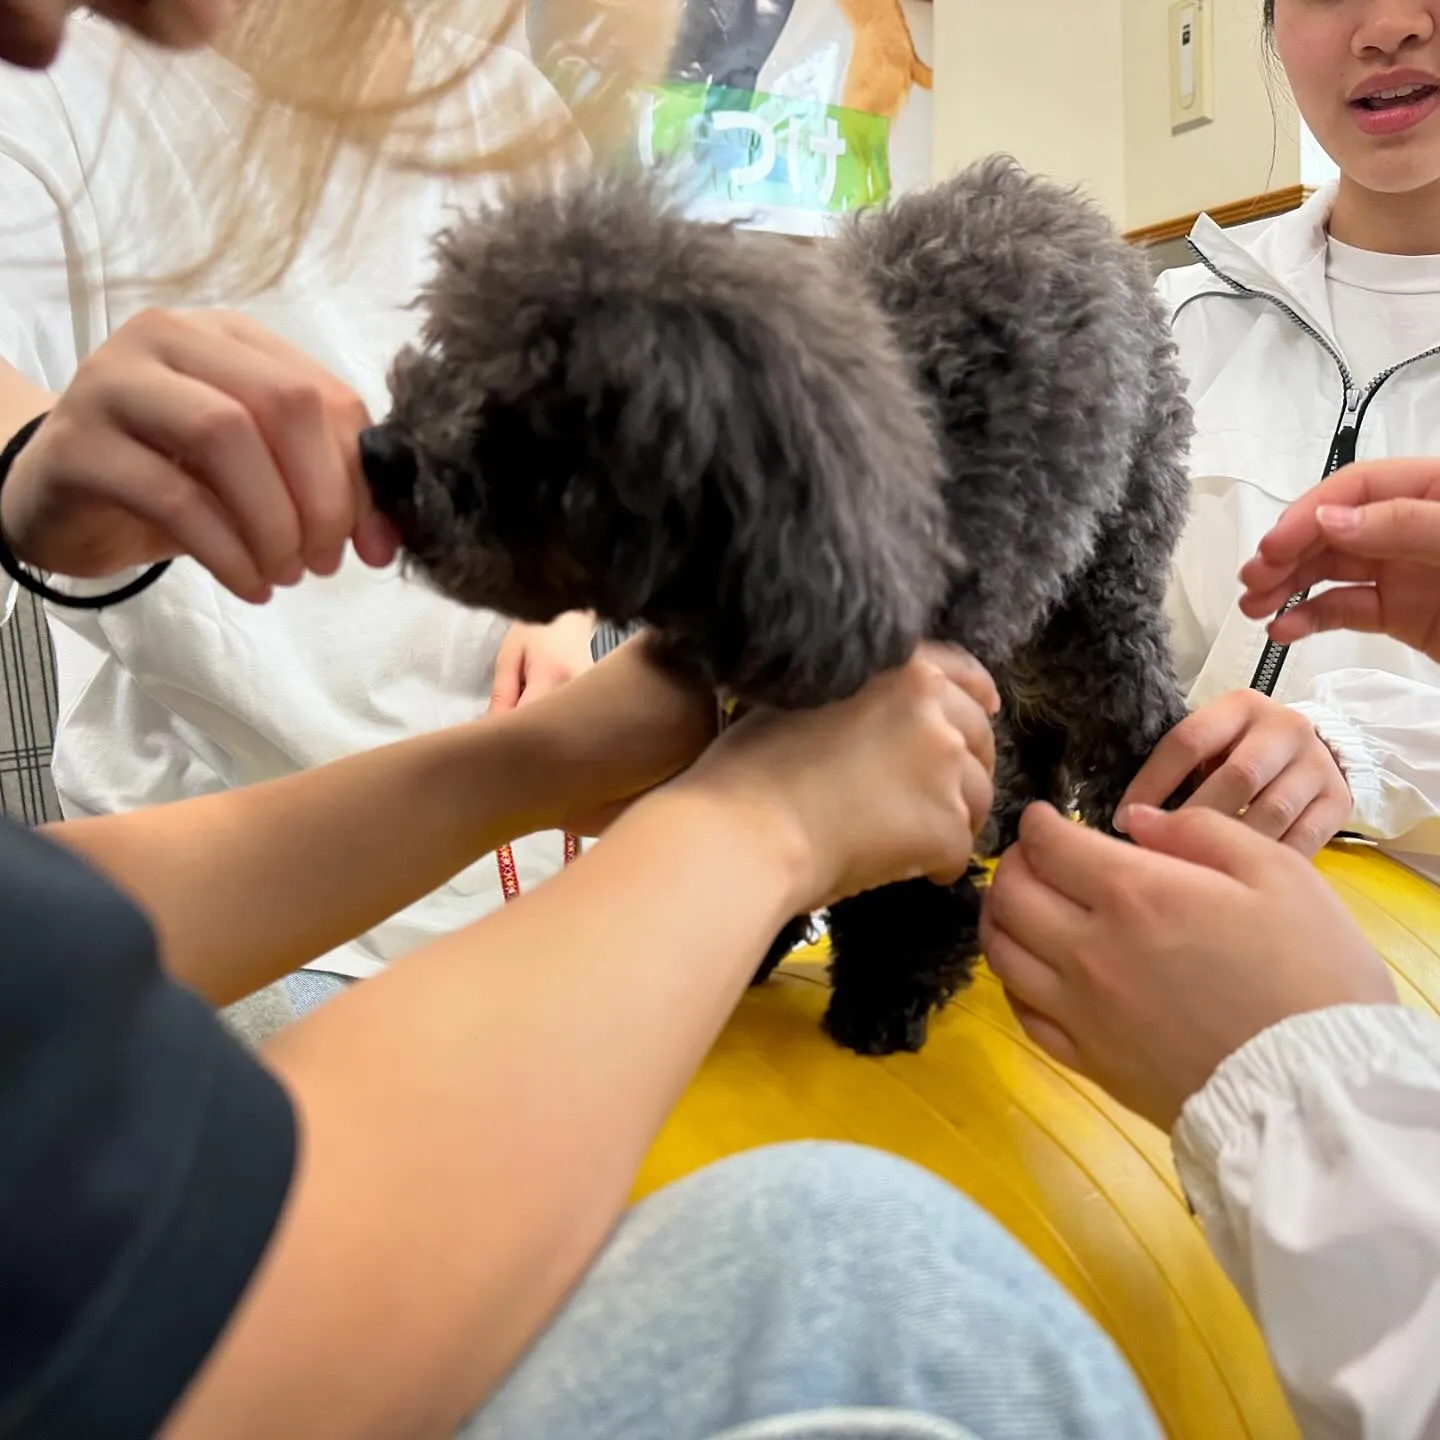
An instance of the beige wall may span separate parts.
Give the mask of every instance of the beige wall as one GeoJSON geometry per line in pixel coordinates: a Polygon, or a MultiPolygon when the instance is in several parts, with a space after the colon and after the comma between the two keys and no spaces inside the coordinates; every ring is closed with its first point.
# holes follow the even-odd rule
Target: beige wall
{"type": "Polygon", "coordinates": [[[1213,71],[1215,119],[1209,124],[1175,136],[1169,131],[1168,0],[1124,0],[1124,101],[1126,226],[1131,229],[1300,182],[1299,128],[1281,78],[1264,65],[1260,29],[1261,0],[1213,0],[1213,71]]]}
{"type": "Polygon", "coordinates": [[[933,161],[937,178],[991,152],[1006,150],[1030,169],[1084,184],[1118,221],[1124,217],[1123,0],[935,0],[933,30],[935,69],[933,161]],[[1084,28],[1074,22],[1079,8],[1088,16],[1084,28]]]}
{"type": "Polygon", "coordinates": [[[1272,82],[1277,118],[1273,116],[1259,36],[1260,0],[1209,0],[1213,4],[1215,121],[1179,136],[1169,131],[1168,0],[934,0],[934,164],[937,177],[994,150],[1008,150],[1030,168],[1085,185],[1124,228],[1136,228],[1300,182],[1299,128],[1280,81],[1272,82]],[[1082,6],[1088,21],[1082,29],[1074,21],[1082,6]]]}

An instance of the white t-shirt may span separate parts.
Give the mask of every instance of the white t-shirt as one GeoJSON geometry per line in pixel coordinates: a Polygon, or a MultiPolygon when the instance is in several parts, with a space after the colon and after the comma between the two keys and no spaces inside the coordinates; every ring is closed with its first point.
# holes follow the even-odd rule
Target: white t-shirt
{"type": "MultiPolygon", "coordinates": [[[[306,581],[260,609],[237,602],[196,565],[182,561],[140,599],[97,613],[52,608],[61,694],[54,776],[67,815],[107,813],[274,778],[415,733],[472,719],[485,710],[505,621],[490,613],[465,611],[391,572],[374,573],[350,557],[337,578],[306,581]]],[[[245,81],[213,54],[180,58],[131,49],[117,73],[121,44],[111,26],[85,19],[72,24],[59,62],[43,76],[8,72],[0,91],[0,353],[47,389],[62,390],[79,362],[149,300],[115,281],[136,264],[136,158],[157,166],[171,199],[161,220],[168,254],[191,259],[208,231],[195,188],[172,139],[233,127],[244,112],[245,81]]],[[[361,393],[377,417],[386,411],[385,367],[419,322],[407,307],[429,268],[429,238],[461,204],[494,188],[495,180],[440,181],[413,176],[388,180],[365,214],[342,273],[324,259],[330,216],[279,288],[240,308],[315,358],[361,393]]],[[[496,861],[490,855],[426,899],[317,965],[359,977],[502,902],[496,861]]],[[[485,90],[467,98],[492,141],[498,128],[524,125],[560,101],[523,56],[504,50],[485,68],[485,90]]],[[[546,834],[514,847],[522,886],[530,889],[562,864],[561,837],[546,834]]]]}
{"type": "Polygon", "coordinates": [[[1330,237],[1326,246],[1326,289],[1335,337],[1358,385],[1364,388],[1386,370],[1440,345],[1440,255],[1393,255],[1358,249],[1330,237]]]}

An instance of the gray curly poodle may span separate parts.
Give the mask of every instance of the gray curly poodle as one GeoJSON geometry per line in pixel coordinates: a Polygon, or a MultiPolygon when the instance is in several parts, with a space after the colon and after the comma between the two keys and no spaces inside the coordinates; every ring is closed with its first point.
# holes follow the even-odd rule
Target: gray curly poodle
{"type": "MultiPolygon", "coordinates": [[[[806,247],[764,234],[688,222],[656,182],[610,175],[559,195],[520,197],[443,235],[421,342],[393,365],[391,416],[363,438],[364,465],[379,508],[398,525],[410,563],[448,597],[536,622],[575,608],[650,627],[668,659],[747,704],[805,707],[837,700],[906,658],[924,636],[963,644],[993,671],[1005,703],[998,725],[997,807],[984,846],[992,854],[1014,839],[1021,811],[1033,798],[1074,805],[1087,823],[1109,827],[1120,795],[1160,736],[1184,715],[1161,606],[1186,507],[1190,418],[1169,332],[1142,259],[1082,197],[998,157],[849,223],[835,244],[806,247]]],[[[825,1024],[836,1041],[865,1054],[919,1048],[932,1011],[969,980],[977,954],[979,870],[951,888],[915,881],[853,897],[830,911],[833,991],[825,1024]]],[[[778,938],[757,979],[763,979],[803,932],[800,919],[778,938]]]]}

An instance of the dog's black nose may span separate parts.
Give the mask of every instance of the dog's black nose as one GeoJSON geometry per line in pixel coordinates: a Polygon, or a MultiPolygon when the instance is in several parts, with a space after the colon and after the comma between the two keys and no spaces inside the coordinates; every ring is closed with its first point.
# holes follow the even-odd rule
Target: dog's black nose
{"type": "Polygon", "coordinates": [[[415,455],[408,443],[396,428],[387,423],[364,429],[359,436],[359,451],[362,470],[377,507],[384,514],[393,515],[396,507],[406,505],[412,498],[417,472],[415,455]]]}

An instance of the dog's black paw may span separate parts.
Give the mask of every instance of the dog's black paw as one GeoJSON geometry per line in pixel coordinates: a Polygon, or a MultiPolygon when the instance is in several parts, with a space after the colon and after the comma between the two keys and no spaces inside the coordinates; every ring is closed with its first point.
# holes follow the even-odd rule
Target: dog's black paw
{"type": "Polygon", "coordinates": [[[893,1013],[880,1015],[849,1007],[833,992],[832,997],[822,1022],[824,1031],[841,1046],[859,1055],[872,1056],[918,1052],[927,1041],[930,1007],[919,1005],[893,1013]]]}

